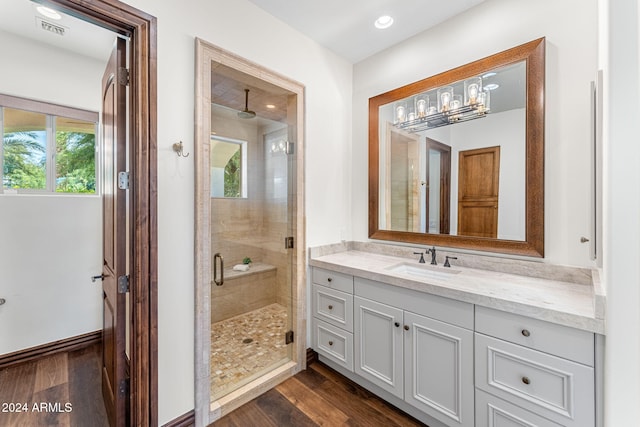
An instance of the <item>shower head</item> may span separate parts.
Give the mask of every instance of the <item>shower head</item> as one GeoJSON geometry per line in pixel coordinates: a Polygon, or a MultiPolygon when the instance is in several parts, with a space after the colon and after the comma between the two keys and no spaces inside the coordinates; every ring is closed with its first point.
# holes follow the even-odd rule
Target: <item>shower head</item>
{"type": "Polygon", "coordinates": [[[255,112],[248,109],[248,99],[249,89],[245,89],[245,108],[243,111],[239,111],[237,114],[239,118],[244,119],[250,119],[255,117],[256,113],[255,112]]]}

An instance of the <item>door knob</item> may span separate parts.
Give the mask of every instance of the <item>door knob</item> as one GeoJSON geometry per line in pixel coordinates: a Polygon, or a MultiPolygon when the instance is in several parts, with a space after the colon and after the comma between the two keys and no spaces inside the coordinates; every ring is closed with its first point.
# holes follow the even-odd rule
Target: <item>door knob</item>
{"type": "Polygon", "coordinates": [[[98,279],[102,281],[106,276],[103,274],[100,275],[92,276],[91,279],[92,282],[96,282],[98,279]]]}

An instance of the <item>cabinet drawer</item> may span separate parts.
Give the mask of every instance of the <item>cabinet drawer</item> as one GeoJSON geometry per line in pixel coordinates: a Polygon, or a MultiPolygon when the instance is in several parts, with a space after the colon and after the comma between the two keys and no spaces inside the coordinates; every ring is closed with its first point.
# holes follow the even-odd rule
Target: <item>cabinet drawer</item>
{"type": "Polygon", "coordinates": [[[590,366],[594,366],[594,334],[572,328],[497,310],[476,306],[475,319],[476,331],[488,335],[578,362],[590,366]]]}
{"type": "Polygon", "coordinates": [[[537,415],[496,397],[488,394],[480,390],[476,390],[476,425],[490,427],[561,427],[561,426],[537,415]]]}
{"type": "Polygon", "coordinates": [[[324,356],[347,369],[353,372],[353,334],[336,327],[317,319],[313,319],[313,340],[314,348],[319,354],[324,356]]]}
{"type": "Polygon", "coordinates": [[[353,294],[353,276],[346,274],[323,269],[321,268],[313,267],[312,277],[313,283],[325,286],[348,293],[353,294]]]}
{"type": "Polygon", "coordinates": [[[353,333],[353,295],[315,284],[312,287],[312,304],[313,316],[317,318],[353,333]]]}
{"type": "Polygon", "coordinates": [[[468,329],[473,330],[474,315],[473,304],[431,294],[358,277],[354,281],[354,294],[375,301],[379,301],[392,306],[400,307],[404,310],[468,329]]]}
{"type": "Polygon", "coordinates": [[[475,344],[476,387],[522,407],[562,425],[578,427],[593,427],[595,422],[594,369],[568,360],[476,333],[475,344]]]}

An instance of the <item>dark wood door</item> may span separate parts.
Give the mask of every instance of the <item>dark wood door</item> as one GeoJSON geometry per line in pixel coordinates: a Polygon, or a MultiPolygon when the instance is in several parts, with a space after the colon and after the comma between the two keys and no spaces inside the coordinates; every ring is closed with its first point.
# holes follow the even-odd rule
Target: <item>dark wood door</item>
{"type": "Polygon", "coordinates": [[[450,234],[450,219],[451,173],[451,146],[442,143],[426,137],[426,145],[427,157],[426,168],[427,184],[426,207],[427,229],[430,233],[430,223],[429,219],[433,216],[432,213],[436,211],[439,225],[436,232],[440,234],[450,234]],[[432,179],[431,158],[435,152],[440,160],[437,169],[439,172],[436,179],[432,179]],[[430,203],[431,199],[431,192],[435,190],[437,186],[439,197],[434,206],[430,203]]]}
{"type": "Polygon", "coordinates": [[[458,235],[480,237],[497,238],[498,216],[498,202],[500,155],[500,146],[479,149],[460,151],[459,156],[458,191],[458,235]]]}
{"type": "Polygon", "coordinates": [[[111,426],[124,426],[128,423],[126,418],[129,389],[126,375],[125,336],[126,312],[126,294],[118,291],[118,278],[126,278],[126,203],[127,191],[118,187],[118,171],[126,171],[126,110],[125,83],[118,78],[126,63],[126,45],[124,40],[118,38],[103,77],[102,86],[102,122],[103,172],[102,177],[103,223],[103,326],[102,389],[103,397],[111,426]]]}

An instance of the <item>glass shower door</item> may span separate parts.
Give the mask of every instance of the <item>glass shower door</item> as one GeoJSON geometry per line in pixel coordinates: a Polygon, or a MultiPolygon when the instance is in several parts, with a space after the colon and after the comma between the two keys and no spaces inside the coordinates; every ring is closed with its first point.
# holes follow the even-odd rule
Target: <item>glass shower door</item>
{"type": "MultiPolygon", "coordinates": [[[[216,266],[211,286],[211,401],[215,401],[293,359],[293,344],[288,343],[292,329],[293,300],[292,271],[294,267],[293,250],[289,248],[294,231],[295,179],[295,156],[287,154],[292,147],[289,141],[290,126],[285,122],[262,118],[242,119],[223,105],[212,105],[212,132],[210,148],[211,200],[211,254],[220,254],[211,264],[216,266]]],[[[259,91],[251,88],[252,94],[259,91]]]]}

